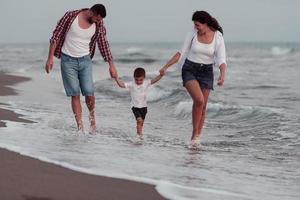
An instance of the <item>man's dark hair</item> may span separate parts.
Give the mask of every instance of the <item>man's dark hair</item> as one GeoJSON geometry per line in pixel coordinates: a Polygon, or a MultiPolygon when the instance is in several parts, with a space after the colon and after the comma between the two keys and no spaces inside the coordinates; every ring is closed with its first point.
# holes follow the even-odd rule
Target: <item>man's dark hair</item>
{"type": "Polygon", "coordinates": [[[136,68],[134,72],[134,76],[135,78],[140,77],[145,77],[145,73],[146,75],[144,68],[142,68],[138,67],[140,68],[136,68]]]}
{"type": "Polygon", "coordinates": [[[95,15],[99,15],[103,18],[107,17],[106,16],[106,9],[104,5],[100,4],[97,4],[93,5],[90,9],[95,15]]]}

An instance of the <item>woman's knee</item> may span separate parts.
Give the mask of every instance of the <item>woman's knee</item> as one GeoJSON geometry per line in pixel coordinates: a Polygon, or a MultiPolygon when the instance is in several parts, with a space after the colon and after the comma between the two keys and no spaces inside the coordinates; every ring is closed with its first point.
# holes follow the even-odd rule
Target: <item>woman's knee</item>
{"type": "Polygon", "coordinates": [[[200,97],[195,98],[193,99],[194,103],[195,106],[198,107],[202,107],[203,109],[204,105],[204,99],[200,97]]]}

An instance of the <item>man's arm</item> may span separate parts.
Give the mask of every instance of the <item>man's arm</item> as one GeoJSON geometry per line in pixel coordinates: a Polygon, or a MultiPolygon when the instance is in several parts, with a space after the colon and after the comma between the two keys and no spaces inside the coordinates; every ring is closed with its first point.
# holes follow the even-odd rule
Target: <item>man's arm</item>
{"type": "Polygon", "coordinates": [[[57,44],[57,42],[62,36],[63,35],[65,26],[66,26],[68,21],[69,21],[72,14],[71,11],[67,11],[69,12],[66,12],[62,18],[58,21],[56,26],[53,32],[52,36],[50,40],[51,45],[52,44],[56,42],[57,44]]]}
{"type": "Polygon", "coordinates": [[[98,47],[101,54],[105,62],[108,62],[109,66],[109,69],[111,77],[113,78],[117,77],[117,71],[113,61],[113,58],[110,49],[108,41],[106,37],[106,30],[103,24],[103,22],[101,22],[99,30],[101,32],[97,42],[98,42],[98,47]]]}
{"type": "Polygon", "coordinates": [[[109,71],[112,78],[114,78],[118,76],[116,68],[113,62],[113,60],[112,60],[108,62],[109,64],[109,71]]]}
{"type": "Polygon", "coordinates": [[[125,84],[119,77],[115,77],[115,80],[119,87],[124,88],[126,88],[125,84]]]}
{"type": "Polygon", "coordinates": [[[53,63],[54,53],[57,45],[57,41],[58,41],[60,37],[62,37],[64,27],[65,27],[68,21],[70,12],[66,12],[64,15],[58,22],[55,29],[54,30],[52,36],[50,40],[50,43],[48,57],[46,62],[45,69],[47,73],[50,73],[53,67],[53,63]]]}
{"type": "Polygon", "coordinates": [[[56,42],[52,43],[50,43],[48,57],[45,67],[46,73],[50,73],[51,69],[52,71],[53,65],[54,51],[55,51],[56,47],[56,42]]]}

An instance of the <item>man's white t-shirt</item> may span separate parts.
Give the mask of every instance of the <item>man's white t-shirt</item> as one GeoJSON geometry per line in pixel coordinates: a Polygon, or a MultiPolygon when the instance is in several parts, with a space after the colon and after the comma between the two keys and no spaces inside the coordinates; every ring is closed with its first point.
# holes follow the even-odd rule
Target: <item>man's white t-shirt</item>
{"type": "Polygon", "coordinates": [[[149,88],[151,85],[151,80],[144,80],[143,84],[139,85],[136,84],[135,81],[127,82],[125,84],[125,88],[129,88],[130,89],[131,99],[131,106],[133,107],[140,108],[147,107],[147,92],[149,88]]]}
{"type": "Polygon", "coordinates": [[[70,28],[70,29],[66,35],[66,39],[65,40],[62,48],[62,52],[70,56],[75,57],[80,57],[85,56],[90,54],[89,45],[92,37],[95,33],[96,29],[95,23],[93,23],[90,27],[86,29],[82,29],[79,25],[79,22],[78,15],[73,22],[70,28]]]}

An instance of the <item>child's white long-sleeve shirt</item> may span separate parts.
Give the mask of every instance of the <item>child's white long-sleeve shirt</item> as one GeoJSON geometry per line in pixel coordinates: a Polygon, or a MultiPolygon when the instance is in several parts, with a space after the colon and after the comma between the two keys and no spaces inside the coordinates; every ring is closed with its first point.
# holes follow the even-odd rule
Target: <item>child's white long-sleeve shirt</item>
{"type": "Polygon", "coordinates": [[[147,107],[147,92],[149,88],[151,85],[151,80],[144,80],[143,84],[139,85],[138,85],[133,81],[129,82],[125,82],[125,88],[129,88],[130,89],[131,99],[131,106],[133,107],[140,108],[147,107]]]}

